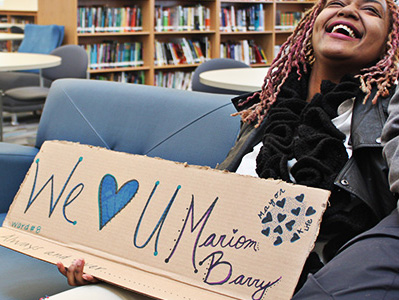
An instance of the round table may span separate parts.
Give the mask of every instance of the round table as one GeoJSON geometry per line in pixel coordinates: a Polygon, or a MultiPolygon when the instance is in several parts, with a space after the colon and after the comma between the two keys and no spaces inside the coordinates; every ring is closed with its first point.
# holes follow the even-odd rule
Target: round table
{"type": "Polygon", "coordinates": [[[44,54],[39,54],[16,52],[0,52],[0,71],[13,71],[33,69],[38,69],[52,67],[56,66],[61,64],[61,58],[57,56],[44,54]]]}
{"type": "MultiPolygon", "coordinates": [[[[51,67],[57,66],[61,64],[61,58],[57,56],[44,54],[39,54],[16,52],[0,52],[0,71],[15,71],[36,69],[40,69],[40,84],[42,87],[43,83],[41,73],[41,69],[51,67]]],[[[3,126],[2,128],[3,117],[2,102],[0,99],[0,118],[1,116],[0,125],[0,142],[3,138],[3,126]]]]}
{"type": "Polygon", "coordinates": [[[267,67],[263,67],[259,68],[238,68],[226,69],[207,71],[203,72],[199,75],[201,83],[207,85],[214,87],[228,89],[232,90],[245,91],[250,92],[260,90],[262,87],[264,80],[269,68],[267,67]]]}

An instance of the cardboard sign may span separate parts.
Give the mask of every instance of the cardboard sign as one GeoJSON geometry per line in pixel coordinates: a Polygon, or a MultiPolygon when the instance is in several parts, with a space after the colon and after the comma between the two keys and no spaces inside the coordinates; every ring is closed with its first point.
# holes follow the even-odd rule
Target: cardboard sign
{"type": "Polygon", "coordinates": [[[4,246],[51,263],[62,262],[66,265],[79,258],[86,258],[85,271],[108,282],[160,299],[290,299],[307,256],[313,246],[318,233],[320,221],[329,195],[327,191],[271,180],[267,180],[158,159],[111,151],[99,148],[64,142],[46,142],[33,163],[12,205],[0,232],[0,244],[4,246]]]}

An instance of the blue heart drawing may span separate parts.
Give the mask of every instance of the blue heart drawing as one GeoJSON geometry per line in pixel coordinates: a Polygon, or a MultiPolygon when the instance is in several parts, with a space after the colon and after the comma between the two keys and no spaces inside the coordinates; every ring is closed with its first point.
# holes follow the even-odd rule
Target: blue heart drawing
{"type": "Polygon", "coordinates": [[[274,246],[277,246],[281,244],[282,242],[282,238],[279,236],[278,236],[275,241],[274,244],[274,246]]]}
{"type": "Polygon", "coordinates": [[[296,216],[298,216],[300,212],[301,208],[299,206],[298,208],[294,209],[291,210],[291,213],[296,216]]]}
{"type": "Polygon", "coordinates": [[[270,232],[270,227],[267,228],[261,231],[262,234],[266,236],[269,236],[270,232]]]}
{"type": "Polygon", "coordinates": [[[295,197],[295,199],[299,202],[303,202],[304,198],[304,194],[301,194],[295,197]]]}
{"type": "Polygon", "coordinates": [[[280,225],[279,225],[272,231],[274,232],[278,232],[276,233],[282,234],[283,232],[283,231],[280,225]]]}
{"type": "Polygon", "coordinates": [[[316,213],[316,209],[315,211],[311,205],[307,210],[305,214],[307,216],[314,215],[312,214],[316,213]]]}
{"type": "Polygon", "coordinates": [[[276,202],[276,205],[281,208],[284,208],[286,200],[286,198],[283,198],[283,199],[276,202]]]}
{"type": "Polygon", "coordinates": [[[127,181],[119,190],[115,177],[107,173],[102,179],[99,188],[99,210],[100,226],[100,230],[109,222],[121,211],[126,207],[133,198],[137,192],[139,185],[137,180],[133,180],[127,181]]]}
{"type": "Polygon", "coordinates": [[[267,216],[262,219],[262,223],[264,224],[268,222],[271,222],[272,220],[272,216],[270,212],[269,212],[265,215],[267,216]]]}
{"type": "Polygon", "coordinates": [[[277,216],[278,222],[281,222],[285,220],[286,216],[286,214],[281,214],[280,212],[277,216]]]}
{"type": "Polygon", "coordinates": [[[293,236],[290,241],[293,243],[294,242],[300,239],[299,235],[296,233],[294,233],[293,236]]]}
{"type": "Polygon", "coordinates": [[[295,225],[295,220],[292,220],[288,222],[285,224],[285,226],[289,231],[292,231],[293,227],[294,223],[295,225]]]}

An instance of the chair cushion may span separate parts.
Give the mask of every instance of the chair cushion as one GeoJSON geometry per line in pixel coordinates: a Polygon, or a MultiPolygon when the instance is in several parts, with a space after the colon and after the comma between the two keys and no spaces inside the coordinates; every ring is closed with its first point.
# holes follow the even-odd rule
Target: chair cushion
{"type": "Polygon", "coordinates": [[[45,101],[46,98],[48,94],[49,90],[48,88],[44,87],[28,86],[30,87],[23,87],[10,89],[4,92],[5,97],[6,96],[22,102],[21,106],[22,105],[26,105],[27,104],[23,102],[32,102],[45,101]]]}

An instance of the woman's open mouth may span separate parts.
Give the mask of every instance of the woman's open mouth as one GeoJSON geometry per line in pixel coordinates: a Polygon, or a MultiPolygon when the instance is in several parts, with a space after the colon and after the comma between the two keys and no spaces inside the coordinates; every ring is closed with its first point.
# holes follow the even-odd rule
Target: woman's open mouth
{"type": "Polygon", "coordinates": [[[348,24],[346,24],[334,22],[334,23],[329,26],[328,27],[326,31],[329,33],[332,33],[341,34],[354,39],[359,39],[361,38],[361,34],[359,32],[356,28],[348,24]]]}

